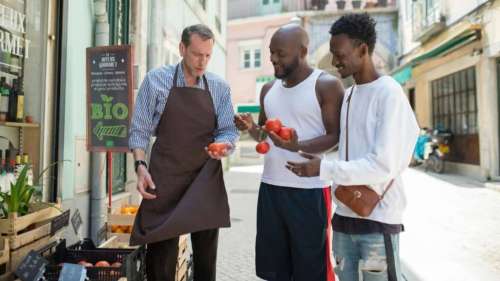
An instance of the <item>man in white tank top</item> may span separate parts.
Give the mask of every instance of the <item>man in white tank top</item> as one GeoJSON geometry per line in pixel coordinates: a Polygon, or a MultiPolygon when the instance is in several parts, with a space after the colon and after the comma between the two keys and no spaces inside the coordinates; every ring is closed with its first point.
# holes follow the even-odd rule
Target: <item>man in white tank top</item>
{"type": "Polygon", "coordinates": [[[277,79],[265,85],[261,92],[260,101],[261,109],[257,126],[249,114],[235,116],[235,123],[240,130],[247,130],[255,140],[261,141],[261,135],[267,135],[267,140],[270,144],[270,149],[266,156],[259,194],[257,210],[256,264],[257,275],[264,280],[288,281],[335,280],[330,257],[330,225],[331,212],[330,187],[318,177],[301,178],[285,168],[287,161],[296,161],[301,159],[298,150],[320,155],[331,148],[339,141],[339,118],[343,97],[343,88],[339,80],[332,76],[308,65],[306,59],[308,43],[308,36],[304,29],[298,25],[287,25],[282,27],[273,35],[270,45],[271,59],[277,79]],[[291,139],[286,141],[273,132],[262,133],[266,120],[278,118],[283,125],[293,129],[291,139]]]}

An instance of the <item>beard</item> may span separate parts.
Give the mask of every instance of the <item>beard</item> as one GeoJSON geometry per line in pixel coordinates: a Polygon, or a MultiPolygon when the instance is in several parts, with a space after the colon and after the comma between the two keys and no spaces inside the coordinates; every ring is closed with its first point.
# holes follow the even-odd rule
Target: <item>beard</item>
{"type": "Polygon", "coordinates": [[[289,77],[292,72],[299,66],[299,57],[296,57],[292,62],[291,64],[283,66],[283,70],[282,73],[276,73],[275,71],[275,77],[279,79],[283,79],[289,77]]]}

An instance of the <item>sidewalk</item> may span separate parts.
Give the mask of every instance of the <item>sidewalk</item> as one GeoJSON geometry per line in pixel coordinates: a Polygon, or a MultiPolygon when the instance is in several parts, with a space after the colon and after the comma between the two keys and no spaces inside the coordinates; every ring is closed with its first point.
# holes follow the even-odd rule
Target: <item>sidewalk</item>
{"type": "MultiPolygon", "coordinates": [[[[428,174],[418,170],[410,169],[404,175],[408,204],[404,219],[406,231],[401,234],[401,250],[402,264],[406,281],[500,281],[500,192],[485,187],[482,183],[461,176],[428,174]]],[[[247,166],[245,167],[233,167],[225,175],[231,209],[232,228],[221,230],[219,243],[218,280],[227,281],[261,280],[255,276],[254,261],[254,252],[257,196],[261,166],[247,166]]]]}
{"type": "Polygon", "coordinates": [[[466,177],[453,175],[434,175],[411,169],[404,174],[408,204],[404,219],[406,230],[401,236],[401,256],[408,280],[441,281],[467,281],[471,280],[490,281],[500,281],[500,192],[488,188],[484,188],[484,184],[466,177]]]}

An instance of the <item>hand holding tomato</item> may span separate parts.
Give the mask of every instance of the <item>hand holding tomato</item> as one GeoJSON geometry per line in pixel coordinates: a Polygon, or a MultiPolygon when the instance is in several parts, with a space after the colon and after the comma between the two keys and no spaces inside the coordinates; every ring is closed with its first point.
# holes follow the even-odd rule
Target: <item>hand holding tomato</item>
{"type": "Polygon", "coordinates": [[[282,127],[278,134],[280,138],[286,141],[288,141],[292,139],[292,137],[293,133],[294,133],[292,128],[286,127],[282,127]]]}
{"type": "Polygon", "coordinates": [[[269,137],[273,142],[275,146],[284,149],[294,152],[296,152],[300,150],[299,142],[298,141],[298,137],[295,130],[291,128],[285,127],[284,127],[277,133],[273,132],[275,131],[269,133],[269,137]]]}
{"type": "Polygon", "coordinates": [[[227,156],[232,149],[233,147],[231,143],[225,142],[217,143],[216,142],[209,144],[205,149],[211,158],[214,159],[219,160],[224,157],[227,156]]]}
{"type": "Polygon", "coordinates": [[[282,124],[280,120],[276,118],[270,118],[272,119],[267,119],[264,126],[266,131],[270,133],[271,132],[279,133],[282,127],[282,124]]]}

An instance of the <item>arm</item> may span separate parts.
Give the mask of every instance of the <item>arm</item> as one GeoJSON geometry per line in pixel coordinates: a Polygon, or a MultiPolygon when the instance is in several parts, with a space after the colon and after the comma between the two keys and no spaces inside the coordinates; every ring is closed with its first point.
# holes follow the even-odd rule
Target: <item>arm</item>
{"type": "MultiPolygon", "coordinates": [[[[148,73],[140,88],[135,105],[131,125],[129,143],[129,148],[132,150],[135,161],[140,160],[145,160],[145,152],[149,143],[150,138],[153,131],[153,118],[155,110],[157,93],[148,73]]],[[[137,188],[140,194],[146,199],[154,199],[156,196],[145,191],[149,187],[154,190],[155,186],[146,167],[142,165],[140,165],[137,170],[137,188]]]]}
{"type": "Polygon", "coordinates": [[[326,130],[326,134],[313,139],[303,141],[299,143],[299,150],[311,153],[319,153],[331,149],[334,145],[338,143],[340,131],[340,115],[344,94],[344,90],[340,81],[336,78],[328,74],[323,73],[319,78],[316,86],[316,90],[321,109],[323,123],[326,130]]]}
{"type": "Polygon", "coordinates": [[[347,185],[354,185],[363,184],[372,185],[384,183],[396,177],[402,170],[408,166],[418,136],[419,128],[414,115],[405,97],[398,91],[391,91],[392,93],[388,97],[381,101],[377,114],[379,117],[377,121],[377,126],[374,147],[372,151],[362,158],[349,161],[334,160],[330,161],[323,160],[320,169],[320,178],[333,180],[336,184],[347,185]]]}
{"type": "Polygon", "coordinates": [[[261,141],[265,138],[266,134],[260,127],[264,125],[267,119],[266,114],[265,116],[264,101],[265,97],[275,82],[273,81],[267,83],[262,87],[259,101],[260,105],[260,110],[258,119],[258,126],[254,121],[251,115],[247,113],[245,114],[236,115],[234,121],[238,129],[242,131],[247,130],[252,138],[257,141],[261,141]]]}
{"type": "Polygon", "coordinates": [[[340,115],[344,93],[343,87],[340,81],[336,78],[328,74],[324,73],[318,78],[316,85],[316,95],[321,108],[322,120],[327,134],[312,139],[306,140],[298,141],[295,132],[292,133],[292,137],[290,141],[286,141],[280,138],[274,133],[270,133],[270,136],[276,146],[292,151],[302,151],[310,153],[320,153],[329,150],[338,142],[340,131],[340,115]]]}
{"type": "Polygon", "coordinates": [[[215,132],[215,142],[222,142],[229,143],[233,148],[239,137],[239,133],[233,122],[234,116],[234,111],[231,100],[230,88],[228,86],[224,92],[219,101],[217,105],[217,128],[215,132]]]}
{"type": "Polygon", "coordinates": [[[419,128],[412,110],[403,94],[398,92],[393,92],[390,96],[383,101],[379,106],[374,147],[373,151],[361,158],[349,161],[335,160],[332,161],[324,160],[314,155],[305,153],[300,154],[310,160],[305,162],[297,162],[291,161],[287,162],[287,168],[298,175],[307,177],[320,175],[323,180],[332,180],[339,185],[374,185],[386,182],[396,177],[402,170],[408,166],[416,141],[418,134],[419,128]]]}

